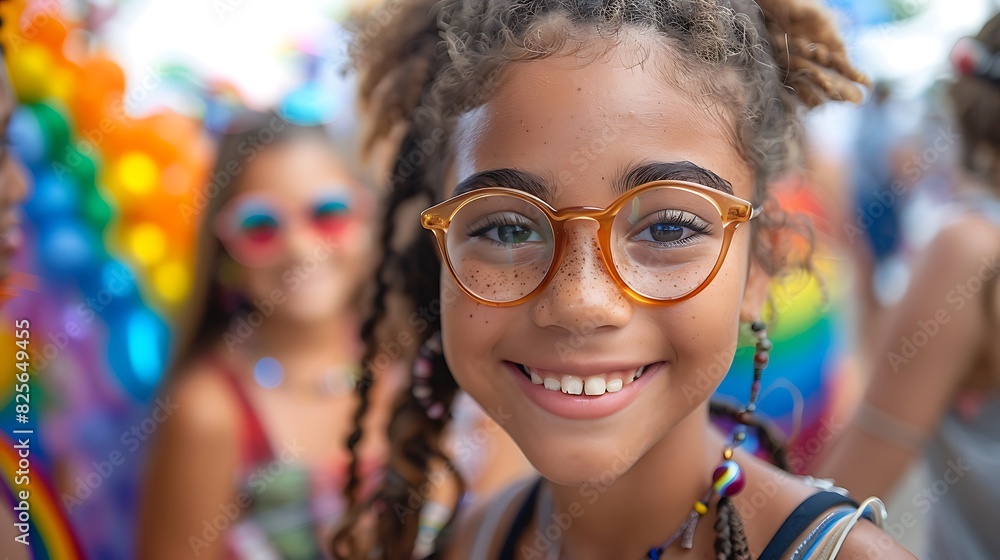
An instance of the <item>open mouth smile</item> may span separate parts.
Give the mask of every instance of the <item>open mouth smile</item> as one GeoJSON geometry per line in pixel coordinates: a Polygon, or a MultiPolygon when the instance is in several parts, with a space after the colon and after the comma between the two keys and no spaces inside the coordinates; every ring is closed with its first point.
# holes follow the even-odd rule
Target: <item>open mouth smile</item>
{"type": "Polygon", "coordinates": [[[608,393],[615,393],[642,376],[648,365],[626,370],[621,370],[586,376],[566,375],[553,371],[530,367],[522,364],[514,364],[536,385],[541,385],[546,389],[573,395],[599,396],[608,393]]]}
{"type": "Polygon", "coordinates": [[[660,362],[602,372],[585,373],[578,370],[568,373],[505,361],[504,366],[513,374],[516,383],[529,399],[541,408],[557,416],[569,419],[594,419],[609,416],[629,406],[665,362],[660,362]]]}

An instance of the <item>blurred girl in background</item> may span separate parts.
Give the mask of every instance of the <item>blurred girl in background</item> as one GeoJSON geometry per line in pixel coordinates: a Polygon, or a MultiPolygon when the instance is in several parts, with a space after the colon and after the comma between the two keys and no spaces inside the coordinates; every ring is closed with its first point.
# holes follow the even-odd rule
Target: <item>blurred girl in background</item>
{"type": "Polygon", "coordinates": [[[1000,256],[1000,14],[992,18],[974,39],[963,39],[951,55],[961,76],[951,87],[949,93],[962,142],[962,166],[955,204],[935,210],[948,220],[918,257],[906,295],[895,309],[888,311],[876,344],[874,377],[851,423],[844,430],[819,472],[861,494],[890,492],[916,457],[923,456],[929,461],[932,484],[911,499],[918,512],[930,514],[929,558],[996,559],[1000,544],[996,521],[1000,512],[1000,387],[1000,256]]]}
{"type": "MultiPolygon", "coordinates": [[[[357,331],[359,308],[373,245],[369,222],[376,200],[323,127],[298,126],[270,113],[239,119],[239,133],[224,136],[206,194],[211,195],[199,237],[196,292],[185,319],[189,322],[163,393],[177,408],[159,430],[149,460],[140,522],[139,557],[144,559],[211,558],[316,558],[322,555],[325,532],[343,511],[342,487],[350,456],[345,446],[357,404],[354,389],[361,353],[357,331]]],[[[378,395],[368,410],[366,438],[356,448],[362,479],[371,481],[383,462],[386,408],[393,391],[387,374],[371,390],[378,395]]]]}

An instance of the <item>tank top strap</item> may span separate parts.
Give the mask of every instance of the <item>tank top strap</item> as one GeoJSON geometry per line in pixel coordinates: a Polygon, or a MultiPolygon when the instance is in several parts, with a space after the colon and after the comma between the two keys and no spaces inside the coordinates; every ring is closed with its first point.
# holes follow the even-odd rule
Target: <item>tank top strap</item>
{"type": "Polygon", "coordinates": [[[256,465],[270,461],[274,456],[267,434],[239,377],[233,366],[217,355],[213,354],[209,358],[221,378],[228,384],[236,398],[240,412],[243,441],[242,442],[244,466],[256,465]]]}

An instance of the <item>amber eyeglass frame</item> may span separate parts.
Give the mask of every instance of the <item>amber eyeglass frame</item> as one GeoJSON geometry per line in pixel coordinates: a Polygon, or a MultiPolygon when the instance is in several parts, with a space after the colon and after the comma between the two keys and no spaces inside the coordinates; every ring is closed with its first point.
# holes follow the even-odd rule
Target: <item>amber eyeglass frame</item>
{"type": "Polygon", "coordinates": [[[524,303],[545,289],[560,267],[566,247],[566,225],[573,220],[588,220],[598,223],[598,238],[605,267],[622,290],[637,302],[656,305],[669,305],[690,299],[707,287],[718,273],[725,259],[733,236],[739,225],[761,214],[762,208],[736,196],[700,184],[682,181],[665,180],[647,183],[628,190],[606,208],[588,207],[574,207],[557,210],[540,198],[520,190],[502,187],[481,188],[457,196],[424,210],[421,215],[421,226],[433,233],[437,242],[439,251],[451,275],[464,292],[477,302],[494,307],[509,307],[524,303]],[[615,265],[611,245],[612,228],[618,213],[629,201],[645,192],[661,188],[677,189],[699,196],[711,203],[719,212],[723,227],[723,240],[718,258],[712,270],[701,284],[687,293],[676,297],[663,299],[651,298],[635,291],[621,277],[615,265]],[[497,302],[478,295],[458,277],[448,254],[446,237],[453,218],[466,205],[482,198],[495,196],[513,197],[534,205],[547,217],[554,239],[552,259],[548,271],[537,287],[524,296],[508,302],[497,302]]]}

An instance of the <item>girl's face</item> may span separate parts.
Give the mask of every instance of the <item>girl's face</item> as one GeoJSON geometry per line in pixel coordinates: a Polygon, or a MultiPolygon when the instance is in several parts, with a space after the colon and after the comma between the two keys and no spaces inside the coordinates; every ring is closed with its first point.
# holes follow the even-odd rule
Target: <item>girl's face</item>
{"type": "Polygon", "coordinates": [[[260,152],[246,164],[239,182],[239,190],[220,212],[215,225],[231,257],[239,263],[238,287],[249,300],[257,302],[258,309],[273,309],[273,317],[292,321],[308,322],[330,318],[353,305],[360,281],[366,272],[372,239],[368,224],[373,202],[371,196],[325,143],[315,138],[300,137],[260,152]]]}
{"type": "MultiPolygon", "coordinates": [[[[549,286],[524,304],[503,308],[481,305],[464,294],[444,267],[441,276],[443,342],[447,360],[459,383],[507,430],[536,468],[549,480],[563,484],[579,483],[630,465],[709,399],[730,364],[736,348],[739,319],[754,315],[764,293],[745,294],[749,270],[749,227],[738,228],[721,270],[705,291],[686,301],[665,307],[632,301],[615,283],[600,255],[595,223],[571,222],[565,257],[549,286]],[[601,376],[609,388],[620,378],[623,389],[598,396],[565,394],[563,388],[601,376]],[[535,385],[526,373],[530,370],[547,381],[535,385]],[[561,384],[556,392],[544,387],[556,380],[561,384]],[[633,381],[634,374],[645,365],[644,373],[633,381]]],[[[642,66],[619,61],[614,50],[607,58],[584,62],[575,57],[555,57],[513,65],[488,103],[460,118],[454,141],[454,163],[444,194],[451,197],[456,185],[481,172],[508,168],[532,177],[551,194],[543,197],[555,209],[584,206],[605,208],[617,198],[635,167],[657,163],[690,162],[729,182],[736,196],[751,201],[753,175],[734,147],[731,122],[719,106],[705,98],[696,100],[667,82],[659,70],[670,63],[663,54],[651,54],[642,66]]],[[[692,178],[646,175],[643,180],[692,178]]],[[[725,187],[719,182],[700,180],[709,187],[725,187]]]]}

